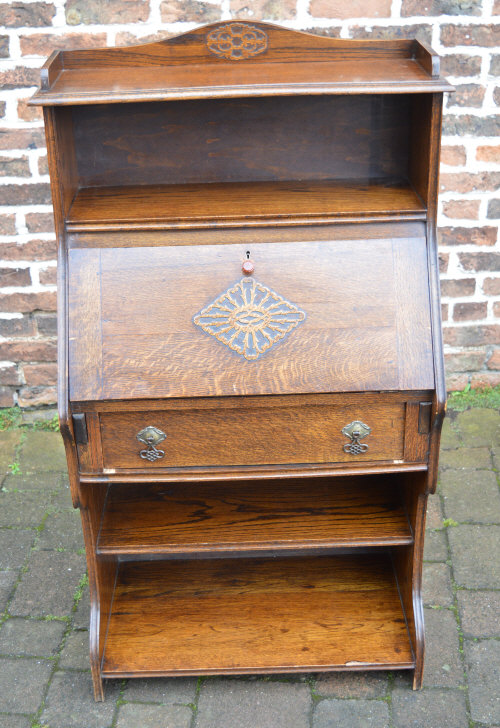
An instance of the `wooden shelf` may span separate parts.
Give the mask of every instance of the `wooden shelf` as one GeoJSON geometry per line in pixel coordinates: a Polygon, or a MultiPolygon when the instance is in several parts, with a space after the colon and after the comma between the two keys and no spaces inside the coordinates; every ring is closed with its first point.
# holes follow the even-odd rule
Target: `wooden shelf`
{"type": "Polygon", "coordinates": [[[358,477],[355,486],[352,479],[340,478],[328,481],[311,478],[296,482],[291,481],[232,484],[226,483],[155,485],[115,485],[110,488],[103,517],[96,553],[108,555],[216,553],[238,550],[290,549],[369,545],[397,545],[414,543],[402,500],[400,484],[393,477],[358,477]]]}
{"type": "Polygon", "coordinates": [[[137,562],[120,564],[109,621],[102,666],[102,677],[114,677],[188,674],[281,672],[331,669],[412,668],[414,663],[404,615],[389,555],[382,552],[374,555],[273,559],[137,562]]]}
{"type": "Polygon", "coordinates": [[[79,190],[69,212],[66,223],[67,231],[108,230],[128,228],[135,229],[231,226],[240,222],[247,224],[292,224],[307,221],[331,222],[336,219],[407,219],[411,220],[426,219],[426,210],[420,198],[406,181],[334,181],[247,182],[215,184],[149,185],[114,187],[90,187],[79,190]]]}

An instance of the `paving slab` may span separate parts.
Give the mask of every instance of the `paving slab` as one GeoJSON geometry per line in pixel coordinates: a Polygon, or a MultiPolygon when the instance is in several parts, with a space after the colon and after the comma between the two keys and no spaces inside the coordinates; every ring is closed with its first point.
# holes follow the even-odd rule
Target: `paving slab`
{"type": "Polygon", "coordinates": [[[438,529],[442,528],[443,515],[442,514],[441,500],[438,494],[430,495],[428,499],[426,521],[426,529],[438,529]]]}
{"type": "Polygon", "coordinates": [[[72,672],[58,672],[54,674],[47,694],[44,709],[38,722],[43,726],[50,726],[50,728],[110,728],[112,723],[120,688],[120,681],[107,681],[105,689],[105,701],[96,703],[93,696],[90,672],[72,672]]]}
{"type": "Polygon", "coordinates": [[[46,494],[39,491],[26,493],[16,492],[0,492],[0,527],[38,527],[41,523],[49,507],[49,500],[46,494]]]}
{"type": "Polygon", "coordinates": [[[469,684],[469,695],[472,720],[490,725],[500,723],[500,642],[496,640],[486,640],[478,642],[465,641],[465,650],[468,680],[469,684]]]}
{"type": "Polygon", "coordinates": [[[440,445],[441,450],[455,449],[459,447],[461,443],[458,430],[454,422],[452,422],[450,418],[445,418],[442,429],[440,445]]]}
{"type": "Polygon", "coordinates": [[[500,412],[494,409],[480,408],[473,408],[457,414],[455,424],[460,433],[462,442],[464,447],[478,447],[485,446],[489,447],[500,445],[500,412]]]}
{"type": "Polygon", "coordinates": [[[6,490],[13,491],[21,490],[19,491],[41,490],[47,493],[51,493],[61,489],[63,485],[63,477],[61,473],[57,472],[34,472],[25,474],[13,475],[8,475],[3,482],[3,486],[6,490]]]}
{"type": "Polygon", "coordinates": [[[387,694],[388,686],[388,674],[386,671],[380,672],[344,672],[318,674],[315,686],[315,693],[323,697],[348,698],[381,698],[387,694]]]}
{"type": "Polygon", "coordinates": [[[59,432],[31,431],[25,432],[25,437],[20,450],[19,459],[22,472],[26,473],[30,472],[53,471],[64,471],[67,467],[67,463],[62,438],[59,432]]]}
{"type": "Polygon", "coordinates": [[[24,716],[20,715],[6,714],[4,715],[0,714],[0,725],[3,728],[31,728],[32,722],[31,718],[24,716]]]}
{"type": "Polygon", "coordinates": [[[77,510],[66,510],[51,513],[44,522],[44,526],[37,544],[37,550],[60,550],[75,551],[82,550],[84,546],[82,527],[80,512],[77,510]]]}
{"type": "Polygon", "coordinates": [[[435,606],[450,607],[453,602],[453,595],[450,568],[446,563],[424,563],[423,570],[423,576],[422,591],[424,604],[431,606],[435,606]]]}
{"type": "Polygon", "coordinates": [[[495,474],[491,471],[481,470],[474,471],[454,470],[450,469],[444,472],[441,478],[441,493],[443,497],[445,514],[447,518],[451,518],[459,522],[494,523],[500,523],[500,491],[495,474]]]}
{"type": "Polygon", "coordinates": [[[17,572],[13,571],[0,571],[0,612],[4,611],[11,595],[15,584],[19,576],[17,572]]]}
{"type": "Polygon", "coordinates": [[[25,713],[33,713],[37,711],[40,705],[51,674],[53,665],[48,661],[20,658],[0,658],[0,712],[25,713]]]}
{"type": "Polygon", "coordinates": [[[90,613],[90,600],[89,587],[87,584],[83,589],[81,597],[79,601],[73,617],[73,627],[77,629],[89,629],[90,613]]]}
{"type": "Polygon", "coordinates": [[[193,715],[192,711],[189,707],[174,705],[152,705],[136,703],[128,703],[120,706],[118,715],[117,728],[190,728],[193,715]]]}
{"type": "Polygon", "coordinates": [[[36,537],[36,532],[32,530],[12,529],[0,528],[0,570],[19,569],[24,563],[32,545],[36,537]]]}
{"type": "Polygon", "coordinates": [[[0,483],[3,475],[11,472],[9,467],[16,459],[16,450],[20,444],[22,433],[20,430],[7,430],[5,431],[0,431],[0,483]]]}
{"type": "Polygon", "coordinates": [[[500,526],[459,525],[448,529],[448,533],[453,561],[454,575],[457,584],[469,588],[496,589],[500,588],[500,526]]]}
{"type": "Polygon", "coordinates": [[[492,464],[491,454],[489,449],[485,447],[479,448],[460,448],[457,450],[445,450],[441,452],[439,462],[440,470],[444,470],[447,468],[462,469],[460,468],[473,469],[487,469],[491,468],[492,464]]]}
{"type": "Polygon", "coordinates": [[[15,656],[53,657],[57,654],[66,626],[64,622],[14,618],[9,618],[0,629],[0,654],[15,656]]]}
{"type": "Polygon", "coordinates": [[[20,616],[68,616],[71,612],[74,602],[74,595],[78,585],[86,569],[85,556],[73,553],[43,552],[34,552],[30,558],[28,571],[22,577],[10,606],[10,614],[20,616]]]}
{"type": "Polygon", "coordinates": [[[471,591],[459,590],[457,594],[458,604],[461,621],[461,625],[464,635],[468,637],[500,637],[500,591],[471,591]]]}
{"type": "Polygon", "coordinates": [[[469,721],[467,716],[465,694],[462,690],[425,689],[418,691],[402,688],[395,688],[392,695],[393,724],[395,728],[469,728],[469,721]]]}
{"type": "Polygon", "coordinates": [[[425,536],[424,549],[424,561],[446,561],[448,557],[448,549],[445,532],[443,531],[428,531],[425,536]]]}
{"type": "Polygon", "coordinates": [[[310,728],[309,716],[311,708],[311,695],[309,686],[293,682],[251,681],[220,678],[207,680],[202,684],[198,704],[198,711],[195,723],[196,728],[277,728],[277,726],[286,726],[290,728],[310,728]]]}
{"type": "Polygon", "coordinates": [[[186,705],[194,702],[196,693],[197,678],[177,677],[179,678],[161,678],[139,679],[129,680],[127,684],[122,698],[127,701],[137,701],[151,703],[172,704],[186,705]]]}
{"type": "Polygon", "coordinates": [[[60,656],[59,665],[60,669],[65,669],[69,668],[74,669],[85,670],[90,669],[89,650],[89,633],[86,631],[74,631],[69,633],[66,639],[65,644],[60,656]]]}
{"type": "Polygon", "coordinates": [[[458,627],[455,615],[452,611],[444,609],[424,609],[426,646],[425,653],[424,686],[434,687],[456,687],[464,684],[464,671],[459,650],[459,642],[458,627]]]}
{"type": "Polygon", "coordinates": [[[353,700],[326,699],[319,702],[315,709],[313,717],[313,728],[333,728],[333,726],[343,726],[350,728],[390,728],[389,706],[385,701],[357,699],[353,700]]]}

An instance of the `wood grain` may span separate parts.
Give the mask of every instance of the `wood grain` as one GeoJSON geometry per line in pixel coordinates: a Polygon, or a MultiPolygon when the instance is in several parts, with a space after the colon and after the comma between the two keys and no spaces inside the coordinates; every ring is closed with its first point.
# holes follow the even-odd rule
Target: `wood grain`
{"type": "Polygon", "coordinates": [[[241,673],[272,669],[279,672],[301,667],[304,671],[341,665],[344,669],[390,665],[409,668],[414,664],[404,617],[389,557],[383,554],[361,556],[180,562],[134,563],[121,565],[113,602],[102,669],[103,676],[236,672],[241,673]]]}

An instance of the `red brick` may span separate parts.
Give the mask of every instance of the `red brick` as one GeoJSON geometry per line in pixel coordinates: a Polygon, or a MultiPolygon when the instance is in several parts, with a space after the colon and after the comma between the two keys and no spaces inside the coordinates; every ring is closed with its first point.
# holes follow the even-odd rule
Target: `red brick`
{"type": "Polygon", "coordinates": [[[441,227],[438,231],[439,245],[454,245],[473,244],[483,246],[492,246],[496,243],[498,231],[496,227],[487,226],[478,228],[454,227],[447,228],[441,227]]]}
{"type": "MultiPolygon", "coordinates": [[[[416,39],[430,44],[432,40],[432,26],[425,24],[417,25],[371,26],[355,26],[351,27],[350,32],[351,37],[355,39],[362,39],[366,38],[373,39],[416,39]]],[[[340,29],[336,29],[338,34],[340,29]]]]}
{"type": "Polygon", "coordinates": [[[429,15],[433,16],[446,15],[481,15],[481,0],[428,0],[424,2],[421,0],[403,0],[401,11],[401,17],[429,15]]]}
{"type": "Polygon", "coordinates": [[[466,161],[466,151],[464,146],[457,145],[453,146],[449,145],[447,146],[443,146],[441,150],[441,162],[447,165],[452,166],[461,166],[465,165],[466,161]]]}
{"type": "Polygon", "coordinates": [[[23,244],[17,243],[0,243],[0,259],[7,260],[25,260],[29,261],[34,260],[40,261],[45,260],[55,260],[57,256],[57,248],[55,240],[32,240],[23,244]]]}
{"type": "Polygon", "coordinates": [[[465,374],[452,374],[446,377],[446,384],[447,392],[456,391],[460,391],[464,389],[468,385],[469,381],[469,375],[465,374]]]}
{"type": "Polygon", "coordinates": [[[391,10],[391,0],[311,0],[310,9],[310,15],[317,17],[336,18],[347,19],[359,17],[389,17],[391,10]]]}
{"type": "Polygon", "coordinates": [[[27,228],[30,233],[37,233],[54,232],[54,219],[52,213],[26,213],[25,218],[27,228]]]}
{"type": "Polygon", "coordinates": [[[448,304],[441,304],[441,317],[442,321],[447,321],[448,319],[448,314],[449,308],[448,304]]]}
{"type": "MultiPolygon", "coordinates": [[[[289,19],[295,16],[296,8],[296,0],[231,0],[230,5],[230,10],[232,17],[238,19],[242,18],[247,19],[260,20],[264,19],[271,20],[282,20],[289,19]]],[[[192,3],[187,2],[189,8],[192,3]]],[[[162,3],[162,7],[166,4],[171,3],[162,3]]],[[[185,4],[179,2],[178,4],[185,4]]]]}
{"type": "Polygon", "coordinates": [[[498,136],[500,132],[500,123],[497,115],[493,115],[481,117],[476,114],[470,114],[454,115],[449,113],[445,115],[443,123],[443,135],[460,136],[498,136]]]}
{"type": "Polygon", "coordinates": [[[472,219],[477,220],[478,218],[480,202],[479,200],[451,200],[443,203],[443,212],[446,217],[454,219],[472,219]]]}
{"type": "Polygon", "coordinates": [[[67,50],[97,48],[101,48],[107,44],[107,37],[106,33],[69,33],[61,34],[38,33],[30,35],[20,36],[21,55],[48,57],[55,50],[67,50]]]}
{"type": "Polygon", "coordinates": [[[35,318],[38,332],[42,335],[49,337],[55,337],[57,334],[57,318],[56,314],[36,313],[35,318]]]}
{"type": "Polygon", "coordinates": [[[487,295],[500,295],[500,278],[485,278],[483,282],[483,292],[487,295]]]}
{"type": "Polygon", "coordinates": [[[19,158],[13,157],[0,157],[0,176],[25,177],[31,176],[27,157],[24,156],[19,158]]]}
{"type": "Polygon", "coordinates": [[[14,337],[16,338],[23,337],[34,336],[36,332],[34,321],[30,316],[21,316],[23,317],[10,319],[0,318],[0,337],[10,338],[14,337]]]}
{"type": "Polygon", "coordinates": [[[453,312],[453,319],[456,321],[462,321],[479,320],[485,318],[487,315],[487,302],[471,302],[461,303],[463,302],[455,304],[453,312]]]}
{"type": "Polygon", "coordinates": [[[17,105],[17,115],[20,120],[29,122],[43,120],[43,114],[41,108],[33,106],[28,106],[27,99],[19,99],[17,105]]]}
{"type": "Polygon", "coordinates": [[[468,193],[478,191],[496,191],[500,185],[500,172],[483,172],[475,174],[465,172],[461,173],[442,173],[440,176],[440,191],[443,192],[449,191],[461,193],[468,193]]]}
{"type": "Polygon", "coordinates": [[[493,370],[500,370],[500,349],[494,349],[487,363],[488,369],[493,370]]]}
{"type": "Polygon", "coordinates": [[[449,280],[441,280],[440,284],[441,290],[441,295],[444,297],[461,297],[474,295],[476,282],[474,278],[465,278],[467,279],[449,280]]]}
{"type": "Polygon", "coordinates": [[[485,88],[478,84],[462,84],[460,85],[456,85],[454,93],[449,95],[447,105],[449,107],[457,106],[466,107],[481,107],[482,105],[485,93],[485,88]]]}
{"type": "Polygon", "coordinates": [[[445,344],[458,347],[473,347],[482,346],[490,344],[500,344],[500,325],[493,324],[493,325],[457,326],[443,328],[443,340],[445,344]]]}
{"type": "Polygon", "coordinates": [[[28,148],[33,149],[41,149],[45,148],[45,137],[43,129],[38,128],[28,129],[5,129],[0,129],[0,149],[8,150],[19,149],[24,150],[28,148]]]}
{"type": "Polygon", "coordinates": [[[68,25],[89,24],[97,24],[132,23],[145,22],[148,18],[150,10],[148,0],[107,0],[105,3],[100,0],[67,0],[66,5],[66,18],[68,25]]]}
{"type": "Polygon", "coordinates": [[[0,186],[0,205],[33,204],[51,204],[50,184],[46,183],[38,184],[18,184],[4,185],[0,186]]]}
{"type": "Polygon", "coordinates": [[[453,353],[445,353],[444,357],[445,361],[445,371],[450,373],[455,372],[476,371],[485,365],[486,353],[484,350],[470,350],[468,351],[453,353]]]}
{"type": "Polygon", "coordinates": [[[14,341],[0,342],[0,360],[15,361],[24,361],[28,362],[35,361],[40,362],[44,361],[53,362],[57,360],[57,346],[55,342],[45,341],[34,341],[27,340],[23,341],[14,341]]]}
{"type": "Polygon", "coordinates": [[[51,311],[56,310],[56,292],[40,292],[38,293],[22,293],[0,294],[0,309],[6,312],[21,313],[29,313],[36,310],[51,311]]]}
{"type": "Polygon", "coordinates": [[[0,35],[0,58],[8,58],[9,56],[9,36],[5,35],[0,35]]]}
{"type": "Polygon", "coordinates": [[[0,365],[0,384],[5,385],[11,385],[15,386],[21,383],[17,365],[14,364],[10,365],[0,365]]]}
{"type": "Polygon", "coordinates": [[[479,161],[483,161],[496,163],[500,163],[500,145],[485,145],[483,146],[478,146],[476,152],[476,159],[479,161]]]}
{"type": "Polygon", "coordinates": [[[481,56],[471,56],[464,54],[450,54],[441,56],[441,69],[443,74],[458,77],[470,77],[479,75],[481,68],[481,56]]]}
{"type": "Polygon", "coordinates": [[[17,2],[0,4],[0,24],[9,27],[33,27],[50,26],[56,11],[54,5],[50,3],[38,2],[29,3],[17,2]]]}
{"type": "Polygon", "coordinates": [[[26,364],[23,368],[24,377],[26,384],[30,386],[53,385],[57,383],[57,364],[26,364]]]}
{"type": "Polygon", "coordinates": [[[20,67],[16,67],[16,68],[0,72],[0,85],[4,89],[12,89],[20,87],[29,87],[38,85],[40,78],[40,73],[38,69],[34,68],[20,67]]]}
{"type": "Polygon", "coordinates": [[[438,256],[439,262],[439,272],[442,273],[446,273],[448,268],[449,260],[449,255],[444,253],[440,252],[438,256]]]}
{"type": "Polygon", "coordinates": [[[57,394],[56,387],[35,387],[31,388],[27,387],[23,387],[18,394],[18,403],[20,407],[32,407],[46,405],[53,405],[57,403],[57,394]]]}
{"type": "MultiPolygon", "coordinates": [[[[160,5],[160,10],[162,22],[178,22],[178,21],[202,23],[208,23],[220,20],[221,16],[221,8],[214,5],[196,0],[165,0],[160,5]]],[[[259,3],[256,1],[256,14],[254,19],[259,18],[259,3]]],[[[241,18],[245,17],[245,13],[242,9],[241,18]]],[[[233,13],[233,5],[231,2],[231,10],[233,13]]],[[[252,8],[254,4],[252,1],[252,8]]]]}
{"type": "Polygon", "coordinates": [[[31,277],[29,268],[0,268],[0,288],[19,286],[27,286],[31,285],[31,277]]]}
{"type": "Polygon", "coordinates": [[[0,387],[0,407],[9,407],[13,406],[14,400],[14,390],[7,387],[0,387]]]}
{"type": "Polygon", "coordinates": [[[463,46],[496,47],[500,45],[500,27],[489,24],[485,25],[463,25],[445,24],[441,26],[441,43],[445,46],[449,47],[458,45],[463,46]]]}
{"type": "Polygon", "coordinates": [[[495,387],[500,384],[500,372],[480,372],[472,375],[470,384],[472,389],[481,389],[495,387]]]}
{"type": "Polygon", "coordinates": [[[495,0],[492,12],[493,15],[500,15],[500,0],[495,0]]]}
{"type": "Polygon", "coordinates": [[[500,253],[486,252],[482,252],[478,253],[463,253],[459,254],[459,259],[462,266],[465,270],[474,271],[500,271],[500,253]]]}
{"type": "Polygon", "coordinates": [[[55,285],[57,282],[57,269],[55,265],[44,270],[40,270],[40,283],[43,285],[55,285]]]}

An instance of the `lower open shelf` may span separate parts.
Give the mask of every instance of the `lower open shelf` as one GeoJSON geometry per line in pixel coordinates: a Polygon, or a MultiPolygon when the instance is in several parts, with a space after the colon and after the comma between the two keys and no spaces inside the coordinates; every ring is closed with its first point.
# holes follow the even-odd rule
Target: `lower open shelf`
{"type": "Polygon", "coordinates": [[[339,669],[413,668],[415,663],[390,554],[384,548],[368,553],[312,557],[140,561],[119,563],[102,662],[101,677],[304,671],[339,669]]]}

